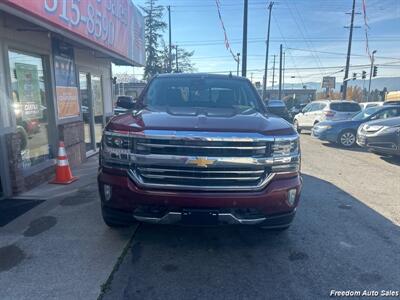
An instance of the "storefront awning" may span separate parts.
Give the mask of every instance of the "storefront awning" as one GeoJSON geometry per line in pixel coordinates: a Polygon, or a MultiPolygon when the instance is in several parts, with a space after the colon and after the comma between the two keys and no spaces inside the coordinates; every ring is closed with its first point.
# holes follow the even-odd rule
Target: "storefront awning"
{"type": "Polygon", "coordinates": [[[138,66],[143,66],[145,62],[144,37],[144,19],[138,9],[131,0],[105,1],[93,1],[87,0],[73,1],[41,0],[34,1],[20,0],[4,0],[0,5],[0,9],[29,21],[67,38],[84,45],[89,48],[93,49],[111,57],[116,64],[138,66]]]}

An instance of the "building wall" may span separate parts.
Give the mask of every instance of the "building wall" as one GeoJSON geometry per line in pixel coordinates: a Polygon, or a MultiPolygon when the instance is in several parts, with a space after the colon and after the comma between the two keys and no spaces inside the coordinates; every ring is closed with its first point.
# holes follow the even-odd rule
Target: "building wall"
{"type": "MultiPolygon", "coordinates": [[[[57,146],[59,140],[64,140],[70,164],[73,168],[86,160],[86,151],[83,128],[84,124],[82,115],[71,119],[58,120],[56,111],[55,84],[51,42],[52,34],[42,28],[0,11],[0,123],[0,147],[3,143],[5,150],[0,153],[0,165],[8,166],[0,172],[2,183],[8,182],[9,190],[15,195],[28,190],[48,180],[54,175],[55,159],[58,151],[57,146]],[[44,57],[45,64],[46,92],[48,123],[48,143],[52,158],[33,167],[23,168],[23,159],[21,155],[21,137],[17,130],[16,118],[14,112],[11,90],[10,68],[8,60],[8,50],[15,50],[39,55],[44,57]],[[6,175],[8,180],[3,180],[6,175]]],[[[75,62],[78,69],[82,68],[101,76],[103,93],[104,109],[104,119],[113,114],[112,98],[111,59],[102,57],[93,50],[74,44],[75,62]]]]}

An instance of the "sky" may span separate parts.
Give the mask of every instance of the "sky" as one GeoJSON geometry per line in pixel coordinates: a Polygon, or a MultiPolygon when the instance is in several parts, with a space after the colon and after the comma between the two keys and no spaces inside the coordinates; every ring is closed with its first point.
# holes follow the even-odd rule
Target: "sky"
{"type": "MultiPolygon", "coordinates": [[[[273,55],[277,55],[276,60],[276,69],[279,65],[279,48],[282,43],[286,57],[285,84],[296,83],[320,82],[323,76],[335,75],[340,82],[344,76],[343,69],[345,65],[349,33],[349,29],[343,28],[350,24],[352,0],[276,0],[272,12],[269,69],[273,67],[273,55]]],[[[198,72],[236,73],[236,64],[224,43],[224,34],[218,16],[215,0],[158,0],[158,4],[165,6],[170,5],[172,17],[172,42],[190,51],[194,50],[193,61],[198,72]]],[[[369,48],[377,51],[375,63],[379,65],[378,72],[379,77],[391,77],[400,76],[400,0],[365,0],[368,26],[369,48]]],[[[265,42],[266,38],[269,0],[249,0],[248,29],[248,68],[247,77],[254,81],[262,81],[265,58],[265,42]]],[[[243,0],[221,0],[221,13],[233,53],[242,52],[243,0]]],[[[369,73],[370,59],[366,50],[365,26],[362,11],[362,0],[356,0],[356,12],[360,13],[355,16],[355,25],[361,28],[354,28],[350,74],[354,72],[360,74],[364,70],[369,73]]],[[[141,79],[142,68],[118,67],[115,72],[124,73],[133,73],[141,79]]],[[[272,83],[272,70],[268,70],[268,86],[272,83]]],[[[137,6],[142,6],[146,0],[133,0],[137,6]]],[[[164,38],[168,42],[168,31],[164,31],[164,38]]],[[[163,20],[168,21],[166,13],[163,20]]]]}

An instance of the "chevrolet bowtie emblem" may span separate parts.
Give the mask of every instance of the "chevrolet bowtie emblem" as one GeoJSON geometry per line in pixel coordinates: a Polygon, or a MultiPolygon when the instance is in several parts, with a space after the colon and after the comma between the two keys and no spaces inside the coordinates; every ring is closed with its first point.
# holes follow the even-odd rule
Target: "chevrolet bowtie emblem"
{"type": "Polygon", "coordinates": [[[217,160],[211,160],[206,157],[198,157],[195,159],[188,159],[186,162],[186,164],[193,164],[197,166],[198,167],[202,167],[206,168],[210,165],[215,164],[213,163],[217,160]]]}

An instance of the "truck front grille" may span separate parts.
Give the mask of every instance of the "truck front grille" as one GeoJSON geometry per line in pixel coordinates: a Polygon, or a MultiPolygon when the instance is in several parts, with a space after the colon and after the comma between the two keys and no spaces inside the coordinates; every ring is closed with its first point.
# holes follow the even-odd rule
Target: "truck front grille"
{"type": "Polygon", "coordinates": [[[133,151],[138,154],[148,154],[171,155],[194,156],[221,157],[262,157],[269,156],[271,149],[271,144],[267,142],[247,142],[225,141],[180,140],[149,139],[136,139],[134,145],[133,151]]]}
{"type": "Polygon", "coordinates": [[[182,137],[173,136],[141,137],[134,137],[131,150],[135,160],[129,171],[129,175],[134,182],[140,186],[148,188],[178,190],[207,191],[246,191],[262,189],[273,176],[269,167],[258,161],[271,156],[273,139],[254,139],[243,137],[230,136],[226,138],[222,135],[214,137],[202,136],[192,132],[182,137]]]}
{"type": "Polygon", "coordinates": [[[144,183],[161,184],[167,184],[177,186],[188,186],[199,187],[203,186],[216,187],[226,187],[230,186],[233,188],[239,186],[256,186],[262,179],[265,175],[265,168],[259,168],[239,167],[235,168],[207,168],[207,169],[195,167],[180,167],[138,166],[137,169],[138,174],[142,179],[144,183]]]}

